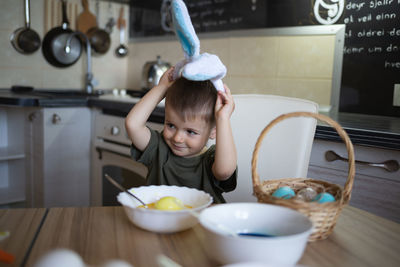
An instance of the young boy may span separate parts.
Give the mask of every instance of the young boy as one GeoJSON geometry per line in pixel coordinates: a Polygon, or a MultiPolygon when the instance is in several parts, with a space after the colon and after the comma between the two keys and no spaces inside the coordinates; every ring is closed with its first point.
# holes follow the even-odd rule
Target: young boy
{"type": "Polygon", "coordinates": [[[148,167],[147,184],[160,185],[165,184],[192,187],[209,193],[214,199],[215,204],[225,202],[222,193],[234,190],[236,186],[236,173],[237,156],[230,123],[230,118],[234,108],[234,100],[227,85],[224,92],[217,91],[210,81],[189,81],[182,77],[172,82],[172,67],[161,78],[159,84],[150,90],[132,109],[126,117],[125,125],[129,136],[132,141],[132,157],[148,167]],[[161,134],[148,128],[145,124],[153,110],[165,96],[165,117],[164,128],[161,134]],[[206,144],[209,139],[216,139],[216,145],[207,149],[206,144]]]}

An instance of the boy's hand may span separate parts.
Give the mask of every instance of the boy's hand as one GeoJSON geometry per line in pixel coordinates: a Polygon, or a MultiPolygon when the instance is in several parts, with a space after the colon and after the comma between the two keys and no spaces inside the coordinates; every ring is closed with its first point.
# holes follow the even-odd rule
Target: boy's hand
{"type": "Polygon", "coordinates": [[[229,88],[228,88],[226,84],[224,84],[225,92],[219,91],[218,90],[218,95],[215,107],[215,112],[216,120],[220,119],[219,118],[223,119],[227,119],[229,120],[234,110],[235,106],[234,101],[229,88]]]}
{"type": "Polygon", "coordinates": [[[163,87],[167,88],[172,84],[174,80],[173,81],[173,76],[174,66],[172,66],[165,72],[164,73],[160,79],[158,86],[165,86],[163,87]]]}

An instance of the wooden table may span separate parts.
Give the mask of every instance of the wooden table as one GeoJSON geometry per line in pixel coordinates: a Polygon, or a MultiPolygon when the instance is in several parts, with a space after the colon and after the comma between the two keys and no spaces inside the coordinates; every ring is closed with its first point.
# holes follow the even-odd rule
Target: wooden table
{"type": "MultiPolygon", "coordinates": [[[[88,208],[51,208],[47,215],[30,252],[28,253],[26,266],[31,266],[45,253],[55,248],[68,248],[78,252],[86,263],[96,266],[110,259],[124,259],[136,267],[146,267],[157,266],[156,255],[163,254],[185,267],[196,266],[219,266],[217,263],[207,257],[202,241],[203,235],[199,225],[189,230],[174,234],[156,234],[142,230],[136,227],[128,220],[121,207],[92,207],[88,208]]],[[[308,243],[306,250],[299,263],[308,266],[399,266],[400,260],[399,246],[400,242],[400,224],[382,218],[352,207],[345,207],[341,215],[333,234],[326,240],[308,243]]],[[[24,240],[24,236],[16,235],[10,238],[10,243],[18,243],[18,239],[24,240]]],[[[31,214],[39,211],[35,209],[23,211],[31,214]]],[[[23,251],[17,253],[22,256],[23,251]]],[[[0,214],[0,219],[5,215],[0,214]]],[[[19,212],[16,216],[21,216],[19,212]]]]}
{"type": "Polygon", "coordinates": [[[6,231],[10,233],[10,236],[0,242],[0,249],[15,256],[15,260],[14,264],[5,264],[0,262],[0,266],[23,266],[29,251],[35,240],[35,238],[40,229],[41,224],[43,221],[47,210],[43,208],[41,209],[0,209],[0,231],[6,231]]]}

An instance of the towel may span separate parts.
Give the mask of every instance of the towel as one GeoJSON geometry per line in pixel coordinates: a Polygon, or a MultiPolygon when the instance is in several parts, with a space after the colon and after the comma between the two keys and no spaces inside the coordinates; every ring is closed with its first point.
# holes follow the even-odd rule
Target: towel
{"type": "Polygon", "coordinates": [[[185,3],[181,0],[173,0],[171,4],[171,11],[175,33],[182,47],[184,54],[184,59],[179,62],[175,65],[175,70],[172,77],[175,79],[182,76],[189,80],[198,81],[210,80],[218,91],[225,91],[223,84],[222,79],[226,74],[226,68],[219,58],[218,56],[206,53],[200,54],[200,43],[193,26],[185,3]]]}

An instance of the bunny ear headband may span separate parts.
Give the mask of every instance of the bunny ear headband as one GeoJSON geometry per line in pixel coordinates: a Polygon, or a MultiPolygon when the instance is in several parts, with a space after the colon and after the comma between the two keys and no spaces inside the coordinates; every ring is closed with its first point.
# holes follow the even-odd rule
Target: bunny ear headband
{"type": "Polygon", "coordinates": [[[173,23],[176,35],[180,42],[184,53],[185,59],[177,63],[172,77],[175,79],[182,76],[189,80],[200,81],[210,80],[218,91],[225,91],[222,80],[226,73],[226,68],[216,55],[205,53],[200,54],[200,42],[196,34],[193,26],[186,6],[182,0],[172,0],[171,6],[171,10],[173,21],[173,23]]]}

